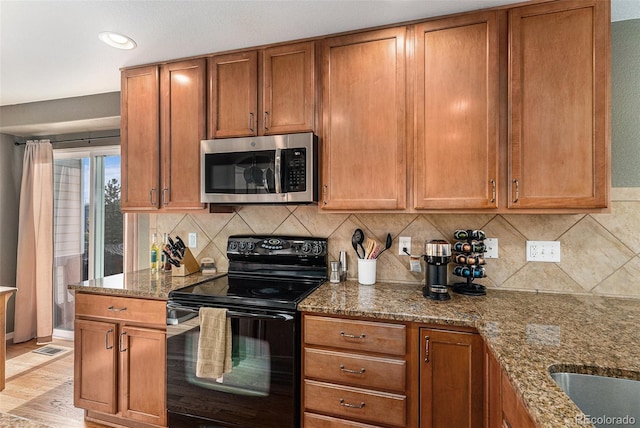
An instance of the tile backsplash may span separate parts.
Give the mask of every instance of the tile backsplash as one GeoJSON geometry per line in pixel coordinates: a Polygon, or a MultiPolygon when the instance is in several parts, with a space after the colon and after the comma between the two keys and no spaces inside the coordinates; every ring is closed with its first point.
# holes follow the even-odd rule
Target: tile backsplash
{"type": "MultiPolygon", "coordinates": [[[[454,243],[452,232],[457,229],[480,229],[499,240],[499,259],[488,259],[485,267],[487,276],[477,282],[493,288],[551,292],[606,295],[640,298],[640,196],[640,188],[612,188],[612,212],[607,214],[542,215],[446,214],[405,214],[321,213],[316,206],[242,206],[235,213],[211,214],[150,214],[150,232],[169,233],[173,236],[179,235],[186,241],[189,232],[197,232],[197,247],[191,250],[198,260],[204,257],[213,257],[219,271],[227,271],[226,246],[227,236],[234,234],[270,234],[329,237],[330,260],[337,260],[340,250],[347,250],[350,278],[357,278],[357,257],[351,245],[351,237],[355,228],[361,228],[367,237],[371,237],[383,244],[388,232],[394,239],[393,246],[378,259],[377,276],[378,281],[417,283],[424,281],[424,261],[422,273],[409,272],[409,257],[398,255],[398,236],[412,237],[412,254],[422,254],[424,241],[442,238],[454,243]],[[525,256],[526,240],[561,241],[561,263],[541,263],[527,262],[525,256]]],[[[450,275],[449,282],[455,282],[458,278],[450,275]]]]}

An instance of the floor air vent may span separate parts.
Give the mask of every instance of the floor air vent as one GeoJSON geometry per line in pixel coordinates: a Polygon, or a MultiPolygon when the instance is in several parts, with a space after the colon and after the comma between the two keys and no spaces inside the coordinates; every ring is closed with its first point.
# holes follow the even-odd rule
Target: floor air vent
{"type": "Polygon", "coordinates": [[[49,356],[52,356],[64,351],[67,349],[58,348],[50,346],[45,346],[32,351],[34,353],[41,354],[49,356]]]}

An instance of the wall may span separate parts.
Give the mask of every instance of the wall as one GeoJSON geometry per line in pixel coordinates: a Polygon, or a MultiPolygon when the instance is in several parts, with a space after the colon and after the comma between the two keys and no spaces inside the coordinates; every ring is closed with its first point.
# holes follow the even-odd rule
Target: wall
{"type": "MultiPolygon", "coordinates": [[[[19,211],[19,195],[22,170],[22,163],[23,149],[13,145],[13,136],[0,134],[0,242],[2,242],[2,249],[0,253],[0,285],[14,287],[16,283],[16,270],[17,238],[19,211]]],[[[9,301],[7,315],[7,332],[13,331],[14,319],[14,296],[9,301]]]]}
{"type": "Polygon", "coordinates": [[[612,209],[610,214],[575,215],[444,215],[382,214],[321,214],[315,206],[288,207],[252,206],[242,207],[234,214],[170,215],[150,215],[150,232],[166,232],[186,238],[189,232],[198,232],[198,246],[194,251],[197,258],[214,257],[221,272],[227,269],[225,254],[227,237],[231,234],[250,233],[308,235],[329,237],[330,258],[336,260],[340,250],[348,250],[350,277],[356,278],[356,257],[350,242],[353,230],[359,226],[368,235],[383,243],[387,232],[394,237],[394,246],[378,260],[378,280],[409,282],[415,283],[423,280],[424,274],[415,274],[408,271],[408,256],[398,256],[397,236],[412,236],[412,253],[421,254],[424,240],[441,239],[453,240],[451,234],[456,229],[480,228],[499,240],[499,259],[489,260],[486,266],[487,278],[477,282],[496,288],[640,297],[640,159],[640,30],[640,19],[612,23],[612,183],[612,209]],[[561,244],[561,263],[532,263],[525,260],[525,240],[558,240],[561,244]]]}

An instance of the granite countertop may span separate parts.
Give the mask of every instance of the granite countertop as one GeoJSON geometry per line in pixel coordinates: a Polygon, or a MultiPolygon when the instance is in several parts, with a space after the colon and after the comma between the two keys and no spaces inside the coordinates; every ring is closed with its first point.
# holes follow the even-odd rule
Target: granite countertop
{"type": "Polygon", "coordinates": [[[103,278],[85,281],[75,284],[68,285],[68,289],[82,292],[100,294],[117,295],[150,299],[167,300],[170,291],[191,285],[199,284],[211,280],[224,274],[220,273],[213,275],[204,275],[199,272],[194,273],[184,277],[172,276],[170,272],[160,272],[152,273],[150,269],[143,270],[120,274],[113,275],[103,278]]]}
{"type": "Polygon", "coordinates": [[[582,427],[591,425],[584,422],[584,415],[554,382],[548,371],[570,371],[628,378],[640,380],[640,330],[640,300],[577,295],[488,290],[486,296],[468,297],[452,293],[451,301],[437,302],[423,298],[420,285],[380,283],[371,286],[359,285],[355,280],[338,284],[326,283],[299,305],[299,311],[416,322],[447,326],[475,327],[479,332],[502,365],[521,397],[530,414],[540,427],[582,427]]]}

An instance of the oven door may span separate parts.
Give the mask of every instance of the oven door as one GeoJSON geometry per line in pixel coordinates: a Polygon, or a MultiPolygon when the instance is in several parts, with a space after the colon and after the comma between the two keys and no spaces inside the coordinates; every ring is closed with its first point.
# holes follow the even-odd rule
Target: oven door
{"type": "Polygon", "coordinates": [[[247,311],[239,309],[228,309],[227,315],[230,319],[232,328],[232,371],[217,379],[196,377],[196,369],[200,324],[197,308],[182,307],[170,302],[169,308],[180,313],[192,313],[194,317],[180,317],[181,322],[167,326],[167,406],[169,414],[169,424],[172,428],[187,427],[209,427],[282,428],[299,426],[299,357],[298,346],[299,322],[295,313],[283,313],[263,311],[247,311]]]}

